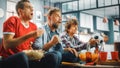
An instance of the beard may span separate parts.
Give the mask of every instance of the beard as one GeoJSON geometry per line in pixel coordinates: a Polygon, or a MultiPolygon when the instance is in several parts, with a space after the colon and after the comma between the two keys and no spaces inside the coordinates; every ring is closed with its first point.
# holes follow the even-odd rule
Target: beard
{"type": "Polygon", "coordinates": [[[57,29],[58,28],[58,24],[54,23],[52,25],[53,28],[57,29]]]}

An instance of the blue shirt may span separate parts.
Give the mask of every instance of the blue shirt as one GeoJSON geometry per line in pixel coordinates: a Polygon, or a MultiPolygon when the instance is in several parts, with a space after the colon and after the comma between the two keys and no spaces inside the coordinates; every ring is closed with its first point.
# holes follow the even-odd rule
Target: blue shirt
{"type": "MultiPolygon", "coordinates": [[[[58,31],[56,29],[54,32],[49,29],[51,28],[47,25],[46,24],[43,28],[45,29],[44,34],[36,39],[36,40],[33,45],[33,48],[36,49],[43,49],[43,46],[50,41],[53,35],[59,35],[58,31]]],[[[62,49],[62,45],[63,44],[59,43],[55,45],[52,46],[54,47],[51,47],[48,51],[50,52],[55,51],[59,50],[57,51],[61,51],[62,49]]]]}

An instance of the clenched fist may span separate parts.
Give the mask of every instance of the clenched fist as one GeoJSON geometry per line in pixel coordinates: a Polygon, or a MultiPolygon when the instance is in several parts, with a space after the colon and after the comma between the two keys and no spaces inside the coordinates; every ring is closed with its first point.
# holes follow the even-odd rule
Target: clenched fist
{"type": "Polygon", "coordinates": [[[32,37],[35,37],[36,38],[40,36],[44,33],[44,29],[39,29],[30,33],[34,36],[32,37]]]}
{"type": "Polygon", "coordinates": [[[60,39],[58,35],[54,35],[51,40],[50,40],[53,45],[54,45],[60,42],[60,39]]]}

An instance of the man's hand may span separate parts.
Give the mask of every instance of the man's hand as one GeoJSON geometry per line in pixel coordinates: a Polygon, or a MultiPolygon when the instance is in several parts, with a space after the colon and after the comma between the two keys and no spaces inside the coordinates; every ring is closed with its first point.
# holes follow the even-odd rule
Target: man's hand
{"type": "Polygon", "coordinates": [[[32,33],[34,35],[32,36],[36,38],[40,36],[44,33],[44,30],[43,29],[39,29],[30,33],[32,33]]]}
{"type": "Polygon", "coordinates": [[[44,45],[43,49],[46,50],[47,50],[53,46],[59,43],[60,41],[60,37],[59,39],[58,35],[54,35],[49,42],[44,45]]]}
{"type": "Polygon", "coordinates": [[[99,40],[91,38],[89,41],[90,45],[97,45],[95,44],[99,42],[99,40]]]}
{"type": "Polygon", "coordinates": [[[58,43],[59,43],[60,39],[59,39],[58,35],[54,35],[50,41],[52,45],[54,45],[58,43]]]}
{"type": "Polygon", "coordinates": [[[73,48],[72,48],[68,47],[70,48],[66,48],[63,50],[71,52],[73,54],[77,57],[78,57],[78,55],[77,51],[73,48]]]}

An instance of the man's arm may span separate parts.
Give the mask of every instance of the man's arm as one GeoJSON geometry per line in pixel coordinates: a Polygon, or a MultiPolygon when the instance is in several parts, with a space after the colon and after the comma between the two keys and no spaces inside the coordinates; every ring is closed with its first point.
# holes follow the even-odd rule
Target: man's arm
{"type": "MultiPolygon", "coordinates": [[[[48,48],[51,48],[54,44],[55,43],[51,41],[51,40],[45,44],[41,43],[44,42],[43,38],[41,38],[45,36],[44,35],[42,36],[37,38],[33,44],[33,46],[32,44],[33,49],[42,49],[46,51],[50,49],[48,48]]],[[[44,37],[44,39],[45,39],[45,38],[44,37]]]]}
{"type": "Polygon", "coordinates": [[[37,48],[37,50],[42,49],[44,44],[43,43],[43,39],[41,38],[45,35],[43,33],[43,35],[37,38],[36,39],[33,43],[32,48],[36,50],[37,48]]]}
{"type": "Polygon", "coordinates": [[[50,50],[48,49],[51,48],[54,44],[50,41],[43,46],[43,50],[48,51],[46,50],[50,50]]]}
{"type": "Polygon", "coordinates": [[[7,49],[10,48],[14,48],[20,44],[24,42],[28,39],[32,37],[35,38],[42,35],[44,32],[44,30],[40,29],[39,30],[33,31],[23,36],[16,38],[12,38],[15,36],[11,34],[5,34],[3,35],[4,39],[3,38],[4,42],[2,43],[4,43],[4,47],[7,49]]]}
{"type": "Polygon", "coordinates": [[[47,51],[48,50],[53,46],[59,43],[59,39],[58,35],[54,35],[50,41],[43,46],[43,49],[47,51]]]}

